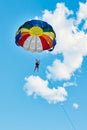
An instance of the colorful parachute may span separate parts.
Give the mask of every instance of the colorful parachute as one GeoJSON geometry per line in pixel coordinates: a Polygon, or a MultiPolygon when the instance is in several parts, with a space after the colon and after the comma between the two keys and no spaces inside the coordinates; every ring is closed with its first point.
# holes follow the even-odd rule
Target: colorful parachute
{"type": "Polygon", "coordinates": [[[48,23],[41,20],[30,20],[32,21],[28,21],[24,23],[21,27],[20,26],[17,32],[16,31],[15,41],[18,46],[22,46],[25,50],[28,50],[34,52],[40,52],[44,50],[48,50],[51,51],[53,50],[55,45],[56,45],[56,35],[51,25],[48,24],[48,23]]]}

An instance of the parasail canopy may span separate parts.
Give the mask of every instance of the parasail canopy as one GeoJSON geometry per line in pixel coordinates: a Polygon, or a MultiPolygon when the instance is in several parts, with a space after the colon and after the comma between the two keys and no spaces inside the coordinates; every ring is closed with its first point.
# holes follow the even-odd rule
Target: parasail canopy
{"type": "Polygon", "coordinates": [[[45,50],[47,50],[52,51],[54,48],[56,44],[56,35],[51,25],[44,21],[40,20],[31,20],[26,22],[21,26],[20,26],[16,33],[15,40],[15,41],[17,45],[22,47],[26,50],[28,50],[34,52],[41,52],[45,50]]]}

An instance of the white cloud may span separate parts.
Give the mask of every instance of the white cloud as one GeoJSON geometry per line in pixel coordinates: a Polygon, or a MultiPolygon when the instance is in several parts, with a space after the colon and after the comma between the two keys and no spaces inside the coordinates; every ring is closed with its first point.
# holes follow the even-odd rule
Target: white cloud
{"type": "Polygon", "coordinates": [[[52,87],[54,88],[49,88],[48,83],[48,81],[46,80],[41,79],[39,76],[32,76],[34,75],[31,76],[27,78],[25,78],[26,82],[24,88],[28,96],[33,95],[33,93],[35,97],[38,96],[40,96],[45,99],[50,103],[54,103],[61,102],[65,101],[67,96],[67,92],[66,92],[65,88],[61,87],[56,88],[52,87]]]}
{"type": "Polygon", "coordinates": [[[73,108],[78,109],[79,107],[80,106],[76,103],[73,103],[73,108]]]}
{"type": "Polygon", "coordinates": [[[75,86],[77,86],[76,82],[65,82],[63,85],[63,87],[75,86]]]}
{"type": "MultiPolygon", "coordinates": [[[[77,14],[77,23],[80,24],[82,20],[83,20],[87,21],[87,10],[86,12],[87,8],[87,2],[85,3],[81,3],[80,1],[79,6],[80,6],[78,11],[77,14]]],[[[86,23],[87,25],[87,22],[86,23]]],[[[87,29],[87,26],[86,27],[87,29]]]]}
{"type": "Polygon", "coordinates": [[[48,66],[47,69],[49,70],[45,73],[47,73],[47,78],[50,79],[56,80],[60,80],[63,79],[61,80],[66,79],[70,79],[70,76],[69,71],[66,65],[59,60],[57,59],[53,62],[52,66],[48,66]],[[49,71],[49,72],[48,73],[48,71],[49,71]]]}
{"type": "MultiPolygon", "coordinates": [[[[84,32],[84,30],[77,31],[79,30],[78,25],[79,24],[75,24],[83,18],[86,20],[87,16],[87,10],[86,12],[87,7],[87,3],[83,4],[84,3],[80,3],[80,7],[77,13],[77,19],[71,16],[69,16],[73,14],[73,11],[69,10],[64,4],[60,3],[58,3],[56,8],[53,12],[46,10],[44,12],[42,19],[46,21],[52,25],[56,33],[57,44],[54,49],[53,54],[57,54],[56,55],[60,53],[62,54],[64,59],[62,63],[59,59],[55,59],[57,60],[53,61],[53,64],[47,67],[47,78],[55,80],[64,80],[62,79],[69,80],[71,78],[75,71],[81,67],[84,55],[85,56],[87,56],[87,33],[84,32]],[[84,13],[85,11],[85,15],[84,13]]],[[[85,26],[86,28],[86,23],[85,26]]]]}

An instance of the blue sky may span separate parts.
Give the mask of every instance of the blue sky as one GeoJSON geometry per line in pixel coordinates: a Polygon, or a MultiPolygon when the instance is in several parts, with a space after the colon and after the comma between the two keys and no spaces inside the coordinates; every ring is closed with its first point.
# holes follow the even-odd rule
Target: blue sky
{"type": "Polygon", "coordinates": [[[48,1],[40,0],[22,0],[16,1],[18,0],[13,1],[9,0],[10,1],[1,0],[0,3],[0,60],[1,58],[0,65],[0,130],[61,130],[87,130],[87,101],[86,103],[87,96],[86,92],[87,92],[87,34],[87,4],[86,0],[52,0],[54,1],[46,0],[48,1]],[[34,19],[36,17],[45,21],[46,21],[52,25],[56,33],[57,38],[57,45],[52,53],[45,52],[41,53],[34,53],[25,51],[23,48],[16,46],[15,41],[15,34],[19,26],[30,19],[34,19]],[[40,68],[39,72],[33,73],[35,58],[39,58],[41,62],[40,64],[40,68]]]}

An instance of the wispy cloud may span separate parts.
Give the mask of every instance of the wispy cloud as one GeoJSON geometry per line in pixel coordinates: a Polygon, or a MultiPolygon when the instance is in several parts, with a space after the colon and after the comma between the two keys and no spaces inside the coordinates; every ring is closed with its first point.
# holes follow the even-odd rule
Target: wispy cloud
{"type": "Polygon", "coordinates": [[[77,86],[77,83],[75,82],[65,82],[63,85],[63,87],[75,86],[77,86]]]}
{"type": "Polygon", "coordinates": [[[76,103],[73,103],[73,108],[78,109],[79,107],[80,106],[76,103]]]}

